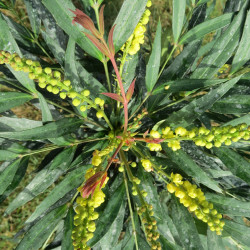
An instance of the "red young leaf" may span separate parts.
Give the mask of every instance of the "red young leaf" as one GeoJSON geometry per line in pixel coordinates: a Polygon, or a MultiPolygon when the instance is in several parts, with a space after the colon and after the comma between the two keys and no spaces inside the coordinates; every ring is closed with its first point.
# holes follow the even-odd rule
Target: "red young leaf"
{"type": "Polygon", "coordinates": [[[131,84],[126,94],[126,98],[128,102],[129,102],[134,92],[134,90],[136,78],[135,78],[131,84]]]}
{"type": "Polygon", "coordinates": [[[120,95],[113,93],[100,93],[107,96],[122,103],[123,103],[123,99],[120,95]]]}
{"type": "Polygon", "coordinates": [[[105,5],[103,5],[100,10],[99,15],[99,20],[100,28],[100,32],[103,37],[104,33],[104,9],[105,5]]]}
{"type": "Polygon", "coordinates": [[[116,55],[115,54],[115,50],[113,40],[113,36],[114,30],[116,25],[114,25],[111,29],[109,33],[108,39],[109,49],[111,53],[112,56],[116,55]]]}
{"type": "Polygon", "coordinates": [[[102,171],[100,172],[98,172],[88,179],[82,189],[82,197],[87,197],[91,194],[93,195],[94,192],[97,186],[102,180],[103,179],[99,179],[102,177],[103,173],[102,171]]]}
{"type": "Polygon", "coordinates": [[[72,22],[73,24],[78,23],[84,27],[86,29],[90,31],[91,31],[92,34],[98,38],[101,38],[100,32],[96,29],[94,24],[90,17],[89,17],[84,13],[81,10],[77,9],[75,11],[71,10],[76,16],[74,18],[72,22]]]}
{"type": "Polygon", "coordinates": [[[98,39],[93,36],[89,34],[84,32],[84,33],[92,42],[104,55],[108,56],[109,54],[106,48],[98,39]]]}
{"type": "Polygon", "coordinates": [[[101,181],[99,189],[101,190],[102,187],[107,177],[107,173],[106,171],[101,180],[101,181]]]}
{"type": "Polygon", "coordinates": [[[146,139],[144,140],[148,143],[154,143],[158,144],[162,142],[164,142],[165,139],[146,139]]]}
{"type": "Polygon", "coordinates": [[[143,134],[143,138],[146,138],[147,134],[148,136],[149,130],[149,129],[143,134]]]}

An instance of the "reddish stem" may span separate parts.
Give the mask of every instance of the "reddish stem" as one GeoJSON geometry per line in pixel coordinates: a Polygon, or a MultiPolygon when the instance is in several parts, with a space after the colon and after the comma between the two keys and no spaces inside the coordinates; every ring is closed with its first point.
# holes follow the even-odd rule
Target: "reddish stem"
{"type": "Polygon", "coordinates": [[[107,166],[104,171],[105,172],[107,172],[114,159],[122,147],[123,145],[123,141],[121,141],[121,142],[112,156],[107,166]]]}
{"type": "Polygon", "coordinates": [[[128,121],[128,103],[125,92],[122,81],[117,65],[115,60],[114,57],[110,57],[110,59],[113,65],[117,78],[120,88],[121,92],[124,102],[123,101],[124,109],[124,133],[128,132],[127,131],[128,121]]]}

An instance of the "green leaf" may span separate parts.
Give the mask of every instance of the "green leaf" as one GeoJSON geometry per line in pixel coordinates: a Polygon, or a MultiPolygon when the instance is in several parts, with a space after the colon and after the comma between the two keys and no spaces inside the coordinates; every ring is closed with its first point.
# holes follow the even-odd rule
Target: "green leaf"
{"type": "Polygon", "coordinates": [[[14,38],[21,46],[19,47],[25,48],[29,48],[31,52],[40,48],[37,48],[35,44],[31,42],[32,38],[31,33],[29,33],[25,27],[20,24],[16,22],[12,19],[2,14],[2,15],[7,23],[8,26],[10,31],[14,38]]]}
{"type": "Polygon", "coordinates": [[[15,40],[12,35],[6,22],[3,18],[2,13],[0,16],[0,50],[3,50],[11,52],[15,52],[19,54],[20,55],[21,53],[19,48],[15,40]]]}
{"type": "Polygon", "coordinates": [[[73,158],[75,152],[75,148],[71,147],[62,151],[62,152],[55,157],[53,161],[43,169],[39,172],[37,174],[21,193],[19,193],[17,197],[11,202],[7,209],[5,213],[9,214],[10,213],[17,208],[21,206],[29,201],[33,199],[38,195],[43,192],[61,176],[68,169],[73,158]]]}
{"type": "Polygon", "coordinates": [[[64,64],[64,60],[65,50],[60,44],[58,41],[55,41],[54,37],[52,37],[46,32],[42,30],[41,33],[43,38],[48,46],[50,50],[51,51],[58,62],[59,63],[63,66],[64,64]]]}
{"type": "Polygon", "coordinates": [[[235,55],[233,61],[231,70],[231,74],[232,74],[239,70],[246,62],[250,60],[250,45],[249,41],[250,33],[250,24],[249,26],[250,20],[250,11],[248,11],[247,17],[246,19],[242,37],[235,55]]]}
{"type": "Polygon", "coordinates": [[[72,231],[74,227],[73,220],[74,222],[74,212],[73,207],[70,207],[68,211],[68,213],[65,219],[64,224],[64,228],[63,235],[62,239],[61,250],[74,250],[73,243],[71,236],[72,235],[72,231]]]}
{"type": "Polygon", "coordinates": [[[153,46],[152,52],[149,59],[146,70],[146,85],[148,92],[151,92],[155,85],[157,81],[160,67],[161,55],[161,24],[159,20],[157,27],[157,29],[153,46]]]}
{"type": "Polygon", "coordinates": [[[229,95],[231,96],[222,99],[218,101],[212,106],[211,110],[214,112],[224,114],[236,114],[249,113],[250,111],[250,95],[229,95]]]}
{"type": "Polygon", "coordinates": [[[20,163],[20,159],[18,159],[11,164],[6,167],[0,174],[0,184],[1,182],[0,189],[0,195],[2,195],[7,188],[11,183],[15,175],[20,163]]]}
{"type": "Polygon", "coordinates": [[[65,215],[67,210],[67,205],[64,205],[53,210],[48,214],[45,216],[40,220],[33,226],[30,229],[25,235],[17,247],[16,250],[28,250],[26,249],[38,250],[47,239],[50,235],[51,233],[57,225],[65,215]]]}
{"type": "Polygon", "coordinates": [[[249,184],[250,184],[250,163],[244,159],[244,158],[234,151],[230,149],[225,147],[226,148],[213,148],[214,153],[215,153],[230,171],[235,175],[243,180],[249,184]]]}
{"type": "Polygon", "coordinates": [[[186,174],[195,179],[196,182],[201,183],[206,186],[215,191],[221,193],[222,191],[216,182],[209,177],[192,159],[190,156],[189,156],[181,149],[175,152],[171,149],[169,147],[168,148],[166,143],[163,143],[163,148],[164,150],[173,162],[177,164],[179,168],[185,172],[186,174]]]}
{"type": "Polygon", "coordinates": [[[127,41],[133,32],[139,21],[145,9],[147,2],[147,0],[136,1],[132,0],[127,0],[123,2],[123,4],[115,21],[114,24],[116,27],[114,31],[114,44],[117,52],[121,47],[127,41]]]}
{"type": "MultiPolygon", "coordinates": [[[[223,232],[227,233],[237,242],[243,245],[244,246],[249,247],[250,245],[250,236],[249,238],[250,232],[250,228],[241,224],[231,221],[227,220],[225,225],[224,228],[223,232]]],[[[247,248],[242,248],[245,249],[247,248]]]]}
{"type": "MultiPolygon", "coordinates": [[[[6,22],[2,17],[2,15],[0,15],[0,50],[3,50],[8,51],[12,53],[16,52],[17,53],[21,56],[22,56],[21,52],[15,40],[12,35],[6,22]]],[[[21,84],[29,90],[34,93],[36,92],[35,86],[34,82],[30,79],[29,80],[28,75],[27,73],[14,71],[8,64],[7,66],[21,84]]]]}
{"type": "Polygon", "coordinates": [[[78,74],[76,66],[75,50],[75,46],[76,44],[73,38],[71,37],[70,36],[68,43],[66,52],[65,57],[65,72],[66,78],[70,80],[74,89],[78,92],[82,91],[84,88],[81,84],[78,74]]]}
{"type": "Polygon", "coordinates": [[[29,0],[24,0],[24,1],[29,18],[30,23],[33,31],[36,37],[38,37],[38,36],[40,32],[41,24],[41,20],[42,19],[38,18],[36,7],[35,9],[33,5],[32,7],[32,2],[29,0]]]}
{"type": "Polygon", "coordinates": [[[91,95],[98,97],[101,94],[99,93],[108,92],[106,88],[97,80],[82,66],[80,62],[76,60],[75,55],[75,44],[74,40],[70,37],[68,44],[65,57],[65,71],[67,78],[71,80],[73,87],[79,92],[84,89],[88,89],[91,91],[91,95]]]}
{"type": "Polygon", "coordinates": [[[152,176],[145,172],[142,166],[139,167],[138,174],[137,174],[141,181],[141,183],[142,189],[146,191],[148,195],[147,195],[145,199],[147,203],[152,205],[153,207],[154,215],[157,221],[157,226],[159,231],[162,235],[168,239],[171,239],[170,235],[172,236],[171,232],[170,231],[168,223],[166,221],[166,217],[163,211],[155,183],[154,182],[152,176]]]}
{"type": "Polygon", "coordinates": [[[123,205],[121,206],[116,218],[115,219],[107,232],[104,237],[102,237],[100,241],[95,246],[96,249],[110,249],[110,247],[115,246],[117,243],[121,234],[123,228],[123,224],[125,212],[125,205],[123,205]]]}
{"type": "Polygon", "coordinates": [[[200,39],[207,34],[216,30],[220,29],[224,27],[230,23],[233,15],[231,14],[233,13],[229,13],[222,15],[213,19],[206,21],[196,26],[190,30],[184,35],[181,38],[179,43],[181,44],[184,43],[189,43],[197,39],[200,39]]]}
{"type": "Polygon", "coordinates": [[[208,250],[212,250],[216,249],[220,250],[221,249],[225,249],[225,247],[222,240],[222,237],[217,235],[216,233],[211,231],[211,230],[208,229],[207,232],[207,240],[208,250]]]}
{"type": "Polygon", "coordinates": [[[159,79],[167,80],[184,78],[187,73],[189,73],[191,66],[196,58],[199,51],[199,49],[201,45],[201,41],[200,40],[196,40],[185,46],[183,50],[174,60],[167,69],[163,71],[162,77],[159,79]]]}
{"type": "Polygon", "coordinates": [[[27,168],[28,166],[29,161],[29,157],[25,157],[23,158],[22,158],[19,164],[16,172],[14,177],[11,182],[5,190],[3,194],[1,195],[0,196],[0,203],[4,201],[15,189],[19,184],[24,176],[27,168]]]}
{"type": "Polygon", "coordinates": [[[216,85],[222,83],[226,81],[225,79],[211,79],[213,80],[205,79],[179,79],[181,80],[169,81],[165,82],[167,83],[162,84],[158,87],[153,90],[152,95],[161,94],[164,92],[169,93],[175,93],[183,91],[190,91],[201,88],[204,88],[216,85]],[[165,88],[166,86],[170,86],[169,87],[166,91],[165,88]]]}
{"type": "Polygon", "coordinates": [[[164,127],[169,126],[173,128],[180,126],[186,127],[189,125],[196,119],[201,115],[208,109],[218,100],[230,89],[238,82],[241,77],[242,76],[239,76],[222,84],[217,88],[212,90],[207,94],[200,98],[193,100],[192,102],[185,106],[180,110],[170,115],[161,125],[161,127],[164,127]]]}
{"type": "MultiPolygon", "coordinates": [[[[139,58],[138,54],[134,54],[136,55],[131,56],[129,60],[126,60],[125,64],[124,62],[123,72],[122,77],[123,75],[124,87],[126,93],[131,83],[136,77],[136,69],[139,59],[139,58]]],[[[136,86],[138,85],[135,82],[136,86]]]]}
{"type": "Polygon", "coordinates": [[[192,75],[191,78],[210,78],[214,76],[218,71],[228,60],[232,55],[234,51],[238,44],[241,34],[242,24],[245,18],[245,14],[249,1],[247,0],[238,15],[234,19],[226,30],[216,41],[213,47],[208,54],[201,62],[197,68],[192,75]]]}
{"type": "Polygon", "coordinates": [[[125,206],[124,199],[125,192],[125,188],[124,183],[122,183],[112,196],[107,204],[107,205],[100,217],[97,223],[96,230],[93,238],[88,242],[89,246],[93,247],[96,244],[104,237],[111,227],[118,215],[121,208],[125,206]]]}
{"type": "Polygon", "coordinates": [[[0,117],[0,131],[4,132],[5,131],[21,131],[25,129],[29,129],[37,127],[42,126],[42,122],[38,121],[35,121],[23,118],[16,118],[4,117],[0,117]]]}
{"type": "Polygon", "coordinates": [[[221,213],[229,215],[237,216],[241,216],[250,217],[250,202],[245,202],[231,198],[220,195],[215,194],[211,193],[206,193],[205,195],[207,200],[213,203],[216,209],[221,213]]]}
{"type": "Polygon", "coordinates": [[[6,161],[17,158],[19,155],[19,154],[6,150],[0,150],[0,161],[6,161]]]}
{"type": "Polygon", "coordinates": [[[181,243],[182,241],[182,246],[186,249],[197,249],[201,250],[204,248],[203,247],[200,240],[199,235],[197,230],[193,219],[191,215],[185,207],[178,202],[176,198],[175,198],[171,200],[171,202],[170,213],[174,223],[178,231],[180,238],[181,243]]]}
{"type": "Polygon", "coordinates": [[[0,132],[0,137],[11,139],[20,140],[41,140],[49,138],[56,138],[74,131],[78,128],[79,128],[83,122],[84,121],[77,118],[64,118],[60,120],[57,120],[59,121],[49,123],[43,126],[30,129],[16,132],[0,132]]]}
{"type": "Polygon", "coordinates": [[[224,124],[224,126],[230,125],[235,126],[240,124],[245,123],[248,125],[250,125],[250,114],[246,114],[248,115],[245,115],[239,118],[234,119],[224,124]]]}
{"type": "Polygon", "coordinates": [[[39,101],[41,106],[42,116],[42,121],[44,122],[48,122],[53,121],[53,118],[49,108],[48,104],[42,94],[38,92],[37,94],[38,94],[39,101]]]}
{"type": "Polygon", "coordinates": [[[90,165],[84,165],[74,170],[64,177],[63,181],[62,181],[58,184],[56,186],[42,202],[37,206],[35,211],[34,212],[28,219],[26,222],[27,223],[34,221],[34,220],[45,212],[50,207],[72,190],[79,187],[84,182],[85,178],[85,172],[92,166],[90,165]]]}
{"type": "Polygon", "coordinates": [[[75,7],[71,1],[57,0],[52,1],[48,0],[44,0],[42,1],[46,8],[48,9],[55,19],[58,25],[70,36],[74,39],[79,46],[89,54],[94,57],[100,60],[102,60],[103,56],[102,54],[88,38],[82,33],[83,29],[81,29],[79,25],[73,25],[72,22],[74,14],[69,10],[75,10],[75,7]]]}
{"type": "Polygon", "coordinates": [[[23,104],[28,101],[29,101],[34,98],[31,95],[23,93],[15,92],[1,92],[0,95],[0,113],[8,110],[12,108],[23,104]]]}
{"type": "Polygon", "coordinates": [[[174,41],[177,45],[180,36],[181,34],[182,28],[184,24],[185,15],[186,5],[186,0],[173,0],[173,10],[172,27],[174,39],[174,41]]]}

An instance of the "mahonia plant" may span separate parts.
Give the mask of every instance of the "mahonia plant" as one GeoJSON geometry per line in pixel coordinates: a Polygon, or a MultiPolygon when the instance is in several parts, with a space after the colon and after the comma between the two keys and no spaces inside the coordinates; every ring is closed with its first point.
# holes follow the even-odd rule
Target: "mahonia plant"
{"type": "MultiPolygon", "coordinates": [[[[234,191],[236,187],[246,187],[250,183],[248,154],[250,134],[249,115],[240,117],[239,104],[243,110],[249,110],[248,102],[244,100],[236,105],[231,105],[235,100],[234,94],[243,91],[245,99],[250,88],[243,82],[233,89],[242,77],[249,82],[250,76],[241,70],[250,58],[244,57],[241,46],[245,46],[249,32],[249,0],[241,1],[240,11],[235,15],[227,13],[212,20],[205,20],[209,14],[206,1],[173,1],[172,36],[168,42],[166,59],[162,50],[160,21],[157,28],[153,45],[148,35],[150,17],[154,4],[153,0],[134,1],[125,0],[119,15],[108,33],[105,29],[103,0],[89,0],[87,14],[62,0],[55,1],[43,0],[44,5],[49,11],[49,21],[55,19],[55,30],[60,33],[62,28],[69,36],[69,47],[66,51],[68,62],[52,65],[50,53],[45,52],[39,34],[26,28],[32,42],[43,51],[43,58],[31,56],[25,49],[20,50],[13,37],[14,49],[8,49],[8,43],[0,48],[0,69],[7,76],[0,80],[18,89],[15,95],[11,92],[1,93],[2,113],[16,105],[8,101],[18,99],[18,105],[33,99],[39,99],[43,117],[43,126],[27,125],[29,129],[19,130],[26,123],[14,124],[18,120],[3,113],[5,120],[0,117],[0,123],[11,127],[6,131],[0,131],[0,137],[10,141],[0,149],[0,160],[6,160],[0,171],[0,201],[4,200],[16,187],[30,156],[51,151],[45,158],[37,175],[26,188],[33,197],[40,194],[61,176],[62,180],[36,209],[26,223],[32,223],[23,229],[26,233],[16,249],[43,249],[56,243],[58,238],[63,249],[127,249],[158,249],[187,248],[204,249],[198,234],[206,234],[209,242],[224,242],[217,237],[224,236],[224,226],[229,235],[240,244],[247,245],[247,240],[237,238],[228,228],[235,228],[235,224],[249,232],[249,228],[237,216],[249,215],[247,191],[234,191]],[[103,85],[88,72],[79,61],[87,59],[86,53],[94,56],[103,64],[106,78],[103,85]],[[215,30],[219,30],[214,39],[205,49],[201,46],[203,36],[215,30]],[[229,49],[222,41],[226,39],[240,41],[229,49]],[[206,49],[214,47],[223,51],[217,57],[206,49]],[[51,106],[60,108],[60,112],[53,116],[50,110],[51,106]],[[33,89],[26,89],[27,85],[34,82],[38,85],[33,89]],[[75,42],[80,46],[76,51],[71,49],[75,42]],[[13,75],[21,82],[22,86],[12,79],[13,75]],[[58,225],[63,219],[64,231],[58,225]],[[75,79],[83,80],[82,88],[75,79]],[[190,14],[185,18],[187,7],[190,14]],[[231,61],[226,55],[234,56],[231,61]],[[212,62],[217,65],[205,66],[212,62]],[[227,165],[232,174],[228,174],[227,165]],[[66,15],[64,20],[59,15],[66,15]],[[232,111],[227,112],[227,105],[232,111]],[[65,119],[58,119],[64,114],[65,119]],[[228,179],[222,178],[229,175],[228,179]]],[[[6,215],[30,200],[24,190],[6,210],[6,215]]],[[[13,6],[3,5],[4,9],[15,11],[13,6]]],[[[5,28],[5,21],[0,18],[0,25],[5,28]]],[[[46,18],[44,22],[45,30],[49,28],[46,18]]],[[[29,16],[31,7],[27,1],[29,16]]],[[[11,32],[6,32],[6,36],[11,37],[11,32]]],[[[47,41],[53,41],[52,37],[47,37],[47,41]]],[[[41,4],[40,9],[46,12],[41,4]]],[[[30,26],[36,25],[33,20],[30,26]]]]}

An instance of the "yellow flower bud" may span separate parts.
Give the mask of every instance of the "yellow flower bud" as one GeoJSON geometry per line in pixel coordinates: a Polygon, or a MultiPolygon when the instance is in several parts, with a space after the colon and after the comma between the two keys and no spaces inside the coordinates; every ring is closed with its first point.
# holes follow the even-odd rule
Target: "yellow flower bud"
{"type": "Polygon", "coordinates": [[[88,97],[90,95],[90,91],[89,90],[85,90],[81,93],[86,97],[88,97]]]}
{"type": "Polygon", "coordinates": [[[79,99],[75,98],[72,103],[74,106],[79,106],[81,102],[79,99]]]}
{"type": "Polygon", "coordinates": [[[167,183],[167,189],[170,193],[174,193],[175,192],[177,188],[173,183],[169,183],[168,185],[167,183]]]}
{"type": "Polygon", "coordinates": [[[154,138],[160,138],[161,136],[159,132],[154,130],[151,130],[150,135],[154,138]]]}
{"type": "Polygon", "coordinates": [[[103,112],[102,111],[98,111],[96,114],[97,118],[99,118],[99,119],[103,117],[103,112]]]}

